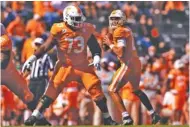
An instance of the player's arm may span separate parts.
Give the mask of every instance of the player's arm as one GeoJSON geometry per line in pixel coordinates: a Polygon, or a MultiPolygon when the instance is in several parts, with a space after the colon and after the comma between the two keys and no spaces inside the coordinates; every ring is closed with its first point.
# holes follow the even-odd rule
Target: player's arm
{"type": "Polygon", "coordinates": [[[91,52],[93,57],[96,55],[100,56],[101,58],[101,49],[94,35],[92,34],[90,38],[87,43],[88,46],[91,52]]]}
{"type": "Polygon", "coordinates": [[[91,52],[93,59],[93,64],[99,71],[100,67],[100,64],[101,50],[100,46],[97,41],[94,35],[92,34],[90,38],[87,43],[88,46],[91,52]]]}
{"type": "Polygon", "coordinates": [[[38,50],[30,57],[29,57],[25,63],[24,64],[22,70],[22,72],[25,72],[25,70],[30,70],[30,67],[33,62],[42,56],[48,51],[52,48],[53,48],[53,45],[54,47],[56,43],[55,42],[54,37],[51,33],[50,35],[47,40],[46,40],[44,44],[42,44],[38,50]]]}
{"type": "Polygon", "coordinates": [[[103,41],[104,41],[104,43],[108,45],[113,52],[119,57],[123,57],[125,50],[126,46],[127,38],[123,37],[124,38],[119,38],[116,40],[117,42],[116,41],[117,45],[114,45],[110,39],[106,36],[103,41]]]}
{"type": "Polygon", "coordinates": [[[43,43],[40,47],[34,54],[37,58],[40,58],[42,56],[48,51],[54,47],[56,43],[55,42],[54,36],[51,34],[50,35],[44,44],[43,43]]]}
{"type": "Polygon", "coordinates": [[[126,45],[126,39],[124,38],[119,39],[117,41],[117,45],[112,44],[110,45],[109,46],[112,51],[119,57],[121,57],[119,58],[123,57],[124,53],[126,48],[125,49],[126,45]]]}

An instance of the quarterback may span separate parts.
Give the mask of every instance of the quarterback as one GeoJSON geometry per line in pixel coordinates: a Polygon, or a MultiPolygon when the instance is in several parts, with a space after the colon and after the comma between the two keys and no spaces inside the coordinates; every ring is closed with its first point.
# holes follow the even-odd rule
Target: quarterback
{"type": "Polygon", "coordinates": [[[108,90],[114,101],[122,113],[123,123],[124,125],[128,125],[133,124],[133,121],[127,112],[121,98],[119,94],[119,90],[129,81],[132,85],[134,89],[134,94],[138,97],[148,110],[153,119],[152,122],[154,124],[158,123],[160,120],[160,116],[154,111],[150,102],[145,93],[139,89],[140,78],[141,72],[141,65],[134,43],[134,38],[132,34],[132,32],[129,28],[124,26],[124,24],[126,20],[125,14],[120,10],[113,10],[109,17],[109,26],[111,33],[113,37],[112,41],[108,36],[104,38],[103,43],[108,45],[112,51],[116,54],[119,59],[121,63],[121,67],[117,70],[113,77],[112,81],[108,89],[108,90]]]}
{"type": "Polygon", "coordinates": [[[32,62],[33,62],[54,46],[58,47],[57,48],[57,54],[58,60],[55,66],[54,72],[49,82],[48,87],[37,106],[30,117],[25,121],[25,125],[49,125],[48,121],[43,117],[42,113],[57,97],[62,90],[66,85],[72,81],[76,81],[81,82],[88,91],[98,107],[99,107],[103,114],[104,120],[104,124],[109,125],[113,125],[118,124],[114,121],[113,121],[108,113],[108,110],[106,106],[106,99],[103,93],[100,85],[100,81],[94,72],[94,67],[96,67],[96,69],[100,69],[100,58],[101,50],[94,35],[95,29],[93,25],[88,23],[83,22],[85,19],[82,12],[79,7],[75,6],[67,6],[63,11],[63,18],[64,22],[58,23],[53,24],[52,28],[51,28],[49,37],[45,43],[24,63],[23,68],[23,72],[30,67],[32,62]],[[89,63],[87,59],[87,45],[92,53],[93,59],[93,66],[88,66],[89,63]]]}

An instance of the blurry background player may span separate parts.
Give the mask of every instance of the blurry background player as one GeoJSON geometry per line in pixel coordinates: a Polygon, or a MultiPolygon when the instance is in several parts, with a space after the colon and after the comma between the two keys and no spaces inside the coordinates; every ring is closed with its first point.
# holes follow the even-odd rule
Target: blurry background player
{"type": "Polygon", "coordinates": [[[139,89],[140,78],[141,72],[141,65],[138,55],[137,57],[137,52],[134,43],[134,38],[132,34],[132,32],[129,28],[124,26],[124,24],[126,20],[126,18],[124,14],[121,10],[113,10],[109,17],[109,21],[111,32],[113,35],[113,40],[111,40],[108,36],[104,38],[104,43],[107,44],[118,57],[121,63],[121,66],[117,71],[114,76],[111,84],[109,87],[109,91],[115,102],[122,113],[123,121],[123,125],[133,124],[133,121],[126,110],[121,98],[118,92],[128,81],[132,84],[134,92],[145,106],[148,109],[149,113],[152,117],[152,123],[155,124],[159,122],[161,118],[157,114],[152,107],[148,98],[144,92],[139,89]]]}
{"type": "Polygon", "coordinates": [[[100,81],[93,70],[95,68],[87,66],[89,63],[87,59],[87,45],[88,45],[93,55],[93,64],[98,70],[100,67],[100,60],[101,50],[93,34],[95,29],[92,25],[88,23],[84,23],[84,17],[79,7],[73,6],[69,6],[64,9],[63,14],[64,22],[54,24],[51,29],[51,33],[49,37],[45,43],[26,61],[23,67],[23,71],[41,56],[55,45],[57,46],[57,51],[58,61],[55,67],[54,73],[50,81],[47,89],[41,100],[32,114],[32,116],[28,118],[25,122],[26,125],[41,124],[49,124],[49,122],[43,117],[42,113],[57,97],[61,91],[69,82],[74,80],[78,81],[82,81],[85,87],[91,95],[97,105],[103,113],[104,120],[104,124],[118,124],[112,120],[108,112],[106,104],[106,99],[103,93],[100,85],[100,81]],[[55,39],[57,41],[52,41],[55,39]]]}
{"type": "Polygon", "coordinates": [[[12,43],[10,39],[5,30],[5,28],[1,22],[0,25],[0,29],[1,27],[0,35],[1,33],[0,42],[1,58],[0,56],[1,62],[1,84],[6,86],[8,88],[14,93],[25,103],[27,103],[33,100],[33,95],[30,91],[27,85],[27,83],[25,79],[16,69],[13,63],[12,45],[12,43]]]}
{"type": "Polygon", "coordinates": [[[183,62],[179,59],[177,60],[176,60],[174,64],[174,68],[169,72],[168,77],[168,81],[170,86],[169,86],[174,92],[173,91],[174,97],[174,101],[173,106],[174,104],[173,111],[173,123],[171,124],[176,125],[181,125],[179,124],[183,122],[180,122],[181,120],[182,115],[183,107],[187,99],[186,92],[188,88],[188,79],[185,74],[184,72],[184,68],[185,66],[183,62]]]}
{"type": "MultiPolygon", "coordinates": [[[[49,55],[48,54],[44,54],[44,55],[34,62],[33,63],[31,67],[32,68],[28,68],[30,72],[29,79],[29,88],[33,94],[34,95],[34,99],[30,102],[28,104],[29,109],[34,110],[39,100],[45,91],[46,86],[47,86],[49,76],[50,77],[53,70],[53,64],[51,59],[49,55]]],[[[45,41],[41,38],[36,38],[33,42],[33,44],[35,51],[39,49],[39,48],[44,42],[45,41]]],[[[29,115],[28,115],[24,117],[26,118],[24,119],[28,118],[29,115]]]]}
{"type": "Polygon", "coordinates": [[[47,109],[45,115],[48,120],[50,120],[50,121],[53,126],[60,125],[67,125],[71,126],[74,125],[78,125],[80,121],[79,120],[79,107],[78,98],[80,90],[79,83],[74,81],[72,81],[67,85],[59,95],[52,105],[47,109]]]}

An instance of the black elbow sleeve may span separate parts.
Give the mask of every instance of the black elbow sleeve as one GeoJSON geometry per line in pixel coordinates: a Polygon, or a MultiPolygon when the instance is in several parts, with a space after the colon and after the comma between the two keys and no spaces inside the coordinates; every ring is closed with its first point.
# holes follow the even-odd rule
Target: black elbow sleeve
{"type": "Polygon", "coordinates": [[[91,36],[87,43],[89,48],[91,52],[93,57],[96,55],[102,56],[101,55],[101,49],[99,44],[96,39],[94,35],[91,35],[91,36]]]}

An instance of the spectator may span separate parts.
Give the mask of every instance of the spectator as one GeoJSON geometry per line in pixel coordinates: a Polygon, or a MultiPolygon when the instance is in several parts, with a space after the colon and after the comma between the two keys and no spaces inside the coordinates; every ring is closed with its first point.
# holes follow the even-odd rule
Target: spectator
{"type": "Polygon", "coordinates": [[[22,45],[22,43],[25,37],[25,27],[24,22],[23,22],[21,17],[18,15],[17,15],[14,21],[13,21],[8,25],[7,30],[7,31],[10,37],[11,36],[12,38],[14,48],[15,47],[22,45]]]}
{"type": "Polygon", "coordinates": [[[12,40],[13,44],[13,49],[15,52],[16,57],[15,58],[19,61],[21,57],[22,56],[20,56],[24,40],[25,40],[25,27],[24,23],[22,19],[18,14],[15,19],[11,22],[10,23],[7,28],[7,31],[12,40]]]}
{"type": "Polygon", "coordinates": [[[45,30],[45,25],[41,20],[40,15],[36,14],[35,14],[33,18],[34,19],[29,20],[27,23],[26,28],[26,32],[29,33],[30,36],[34,36],[33,35],[37,37],[41,37],[45,32],[46,28],[45,30]]]}
{"type": "Polygon", "coordinates": [[[147,19],[146,21],[146,16],[145,15],[141,15],[140,19],[140,23],[138,29],[138,33],[139,37],[138,35],[138,40],[137,40],[140,46],[142,46],[143,49],[145,53],[147,53],[148,47],[152,45],[152,41],[151,43],[149,36],[148,38],[148,31],[146,25],[147,19]]]}

